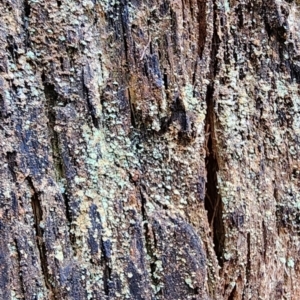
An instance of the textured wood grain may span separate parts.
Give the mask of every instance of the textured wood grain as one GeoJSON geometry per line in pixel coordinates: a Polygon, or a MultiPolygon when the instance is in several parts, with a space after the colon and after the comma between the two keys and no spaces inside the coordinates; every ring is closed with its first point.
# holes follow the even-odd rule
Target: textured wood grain
{"type": "Polygon", "coordinates": [[[299,299],[299,252],[300,180],[299,147],[300,121],[299,5],[298,1],[269,0],[265,1],[231,0],[67,1],[0,0],[0,164],[0,299],[179,299],[299,299]]]}

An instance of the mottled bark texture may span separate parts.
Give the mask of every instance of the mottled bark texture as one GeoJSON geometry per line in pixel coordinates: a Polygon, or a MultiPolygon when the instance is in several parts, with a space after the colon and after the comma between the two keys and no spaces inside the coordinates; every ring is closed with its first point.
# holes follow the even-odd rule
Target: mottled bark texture
{"type": "Polygon", "coordinates": [[[0,0],[0,132],[1,136],[0,217],[0,299],[143,299],[147,300],[238,299],[300,299],[300,165],[299,156],[300,134],[300,64],[299,1],[267,0],[69,0],[0,0]]]}

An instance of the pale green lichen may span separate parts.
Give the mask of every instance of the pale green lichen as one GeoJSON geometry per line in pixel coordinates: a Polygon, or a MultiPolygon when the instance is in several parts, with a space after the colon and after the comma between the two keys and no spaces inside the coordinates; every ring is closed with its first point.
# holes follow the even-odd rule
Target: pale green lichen
{"type": "Polygon", "coordinates": [[[287,262],[287,266],[290,268],[294,268],[295,263],[293,258],[291,257],[289,258],[288,258],[287,262]]]}

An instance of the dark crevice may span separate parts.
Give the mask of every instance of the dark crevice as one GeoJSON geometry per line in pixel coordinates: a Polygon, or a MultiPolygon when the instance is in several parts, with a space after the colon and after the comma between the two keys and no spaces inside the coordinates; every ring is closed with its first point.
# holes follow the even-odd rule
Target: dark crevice
{"type": "Polygon", "coordinates": [[[68,227],[69,239],[71,246],[73,250],[74,255],[76,255],[76,237],[75,233],[72,233],[72,229],[74,230],[75,225],[71,223],[73,219],[71,211],[72,212],[70,205],[71,202],[68,195],[67,191],[64,192],[62,192],[61,195],[63,201],[65,205],[65,214],[68,224],[67,222],[68,227]]]}
{"type": "MultiPolygon", "coordinates": [[[[146,249],[147,255],[151,258],[150,265],[150,274],[152,283],[156,288],[159,284],[159,280],[155,275],[156,267],[155,260],[156,262],[156,257],[154,253],[154,245],[156,245],[156,244],[155,240],[153,245],[151,238],[148,221],[146,209],[146,203],[147,201],[143,194],[143,192],[140,187],[141,206],[141,210],[144,224],[144,231],[143,229],[145,239],[146,249]]],[[[159,291],[158,294],[160,293],[159,291]]]]}
{"type": "MultiPolygon", "coordinates": [[[[154,55],[153,44],[150,40],[149,45],[149,52],[152,57],[153,53],[154,55]]],[[[149,41],[150,39],[150,33],[149,35],[149,41]]]]}
{"type": "Polygon", "coordinates": [[[264,221],[262,221],[262,225],[263,241],[264,244],[263,247],[264,245],[263,250],[263,255],[265,260],[266,260],[267,248],[268,244],[267,237],[267,228],[264,221]]]}
{"type": "Polygon", "coordinates": [[[28,1],[29,0],[25,0],[24,3],[24,9],[25,17],[29,18],[30,17],[31,9],[30,5],[28,1]]]}
{"type": "Polygon", "coordinates": [[[112,271],[110,258],[109,257],[107,254],[107,250],[105,244],[105,243],[101,237],[101,248],[102,254],[103,272],[103,283],[104,291],[106,296],[110,296],[111,284],[112,271]]]}
{"type": "Polygon", "coordinates": [[[228,298],[228,300],[233,300],[237,299],[237,297],[236,284],[233,289],[228,298]]]}
{"type": "Polygon", "coordinates": [[[193,19],[194,17],[194,8],[192,4],[192,2],[193,1],[189,0],[189,5],[188,5],[190,9],[191,18],[193,19]]]}
{"type": "Polygon", "coordinates": [[[176,11],[171,8],[170,9],[170,28],[171,28],[170,32],[172,33],[171,36],[172,45],[174,53],[178,53],[179,38],[178,35],[178,27],[177,20],[178,20],[176,16],[176,11]]]}
{"type": "Polygon", "coordinates": [[[130,31],[128,27],[129,22],[128,18],[128,12],[127,1],[124,2],[126,3],[122,5],[121,12],[121,19],[122,33],[124,48],[125,58],[128,65],[129,61],[129,52],[127,39],[127,35],[131,34],[130,33],[130,31]]]}
{"type": "Polygon", "coordinates": [[[198,20],[199,28],[198,47],[198,54],[201,59],[202,57],[202,56],[206,41],[206,26],[207,28],[206,19],[206,0],[199,0],[197,1],[198,7],[198,20]]]}
{"type": "MultiPolygon", "coordinates": [[[[54,129],[56,122],[56,115],[55,108],[59,100],[59,96],[55,89],[54,85],[46,82],[46,78],[44,72],[42,75],[42,79],[44,87],[44,92],[46,100],[46,112],[48,119],[48,123],[47,123],[50,141],[52,152],[53,162],[56,180],[59,183],[63,182],[65,178],[65,174],[63,160],[61,152],[61,144],[60,139],[58,133],[54,129]]],[[[75,239],[75,235],[71,233],[72,216],[71,215],[70,201],[68,197],[67,192],[63,192],[61,195],[64,201],[66,209],[66,217],[68,221],[69,225],[69,236],[71,244],[74,251],[75,239]]]]}
{"type": "Polygon", "coordinates": [[[131,100],[131,96],[129,88],[128,91],[128,98],[130,109],[130,113],[131,119],[130,117],[131,123],[131,125],[135,128],[137,128],[137,124],[135,115],[135,111],[134,106],[131,100]]]}
{"type": "Polygon", "coordinates": [[[207,211],[208,219],[212,232],[215,252],[220,266],[222,267],[223,263],[223,251],[225,235],[225,230],[223,222],[223,206],[221,197],[218,192],[218,185],[217,172],[219,171],[219,167],[217,158],[218,154],[218,149],[216,141],[215,116],[214,107],[214,80],[217,73],[218,63],[216,56],[217,56],[220,40],[217,31],[217,7],[215,2],[213,15],[214,27],[212,41],[210,75],[211,82],[207,88],[206,102],[207,106],[207,112],[205,121],[206,137],[206,156],[205,160],[207,176],[206,187],[206,191],[204,203],[207,211]]]}
{"type": "Polygon", "coordinates": [[[19,272],[18,272],[20,280],[20,284],[21,288],[22,296],[25,297],[25,291],[23,277],[21,263],[21,253],[19,247],[18,242],[15,238],[15,244],[17,255],[18,262],[18,266],[19,272]]]}
{"type": "Polygon", "coordinates": [[[97,117],[96,110],[94,106],[91,101],[89,93],[89,90],[85,83],[84,76],[84,70],[82,70],[82,86],[83,98],[86,100],[88,109],[91,117],[92,118],[92,122],[95,128],[99,129],[100,128],[99,124],[100,126],[99,118],[97,117]]]}
{"type": "Polygon", "coordinates": [[[193,287],[193,291],[194,295],[200,295],[200,288],[199,287],[195,287],[194,289],[193,287]]]}
{"type": "Polygon", "coordinates": [[[214,116],[213,97],[213,88],[209,85],[207,95],[207,113],[206,120],[207,144],[207,152],[205,160],[206,167],[207,173],[206,192],[205,199],[205,208],[207,211],[209,224],[210,224],[213,234],[213,238],[215,250],[219,263],[222,267],[223,261],[223,254],[224,232],[224,228],[222,216],[222,201],[217,188],[218,184],[217,179],[217,173],[219,169],[216,154],[217,156],[217,148],[215,140],[214,116]]]}
{"type": "MultiPolygon", "coordinates": [[[[70,226],[71,226],[72,220],[70,204],[70,201],[66,192],[62,193],[62,196],[65,204],[66,212],[66,217],[68,221],[69,225],[70,226]]],[[[73,245],[74,241],[75,243],[73,235],[70,234],[70,239],[73,245]],[[72,235],[72,239],[71,237],[72,235]]]]}
{"type": "Polygon", "coordinates": [[[24,8],[23,23],[23,27],[25,35],[25,44],[26,48],[30,47],[30,36],[28,28],[29,26],[29,22],[31,11],[31,7],[28,0],[24,0],[24,8]]]}
{"type": "Polygon", "coordinates": [[[59,96],[55,89],[54,85],[47,83],[43,80],[44,88],[44,92],[46,100],[47,101],[46,106],[48,121],[47,125],[48,125],[49,136],[52,149],[53,160],[56,178],[57,181],[60,181],[63,177],[63,164],[62,159],[60,153],[60,145],[58,133],[54,129],[56,122],[56,117],[55,108],[57,104],[59,96]]]}
{"type": "Polygon", "coordinates": [[[172,117],[173,121],[178,120],[183,130],[185,130],[186,126],[186,119],[187,119],[186,115],[186,111],[185,106],[183,100],[179,97],[177,97],[172,106],[172,117]]]}
{"type": "Polygon", "coordinates": [[[247,256],[246,273],[246,283],[248,284],[250,282],[251,268],[251,247],[250,249],[251,245],[251,237],[250,233],[247,233],[247,256]]]}
{"type": "Polygon", "coordinates": [[[36,190],[32,181],[31,177],[26,177],[27,181],[32,193],[31,200],[31,204],[33,213],[34,221],[34,225],[36,233],[37,243],[40,259],[42,272],[44,277],[45,286],[49,290],[54,294],[53,288],[50,282],[51,282],[50,276],[48,268],[47,257],[47,253],[44,241],[43,242],[43,237],[44,231],[41,227],[40,225],[43,218],[43,213],[40,200],[40,195],[41,193],[36,190]]]}
{"type": "Polygon", "coordinates": [[[219,37],[218,35],[217,16],[217,5],[214,1],[213,23],[213,27],[214,27],[213,31],[212,42],[211,54],[210,71],[211,74],[210,75],[211,79],[214,79],[217,73],[218,69],[218,64],[217,55],[220,43],[221,42],[219,37]]]}
{"type": "MultiPolygon", "coordinates": [[[[131,31],[128,26],[129,22],[128,17],[129,19],[128,13],[128,9],[127,5],[129,4],[125,0],[123,4],[120,8],[121,14],[120,22],[121,21],[122,40],[123,40],[124,51],[126,64],[125,67],[128,71],[128,74],[130,74],[130,67],[129,69],[130,63],[130,55],[129,51],[128,40],[130,39],[131,31]]],[[[130,118],[131,124],[134,128],[138,127],[136,111],[135,110],[134,104],[132,103],[130,90],[128,88],[128,100],[130,108],[130,118]]]]}
{"type": "Polygon", "coordinates": [[[166,72],[163,74],[163,80],[165,91],[169,90],[168,89],[168,85],[169,87],[168,82],[168,76],[166,72]]]}
{"type": "MultiPolygon", "coordinates": [[[[197,76],[196,77],[197,73],[198,63],[196,59],[195,64],[194,70],[192,78],[192,84],[195,89],[196,80],[197,76]]],[[[193,90],[193,94],[194,98],[196,96],[195,94],[195,90],[193,90]]]]}
{"type": "Polygon", "coordinates": [[[17,164],[16,162],[16,158],[17,154],[14,150],[13,152],[7,152],[6,157],[8,165],[8,168],[12,176],[13,180],[13,182],[17,182],[16,171],[17,164]]]}
{"type": "Polygon", "coordinates": [[[60,63],[60,67],[63,72],[64,70],[64,58],[62,57],[59,58],[60,63]]]}
{"type": "Polygon", "coordinates": [[[10,54],[12,60],[15,61],[17,58],[18,60],[18,48],[16,44],[13,36],[12,35],[8,35],[6,38],[7,44],[7,49],[10,54]]]}
{"type": "Polygon", "coordinates": [[[237,8],[236,9],[236,13],[238,20],[237,25],[238,23],[238,26],[240,29],[243,28],[244,24],[244,22],[243,9],[242,4],[239,4],[237,8]]]}

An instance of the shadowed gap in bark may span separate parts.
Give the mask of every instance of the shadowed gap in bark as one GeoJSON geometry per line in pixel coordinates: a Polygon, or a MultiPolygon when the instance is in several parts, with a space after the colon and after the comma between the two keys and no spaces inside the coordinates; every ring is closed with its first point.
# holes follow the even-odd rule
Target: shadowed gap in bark
{"type": "Polygon", "coordinates": [[[202,56],[206,41],[206,25],[207,27],[206,20],[206,0],[199,0],[197,1],[198,7],[198,17],[199,29],[198,48],[198,54],[201,59],[202,59],[202,56]]]}
{"type": "Polygon", "coordinates": [[[21,254],[18,243],[17,239],[14,240],[17,254],[18,266],[19,272],[18,272],[20,280],[21,291],[24,296],[26,295],[25,291],[24,286],[23,276],[21,266],[21,254]]]}
{"type": "Polygon", "coordinates": [[[235,286],[232,291],[229,297],[228,296],[228,300],[233,300],[237,299],[236,286],[235,286]]]}
{"type": "Polygon", "coordinates": [[[206,129],[208,131],[207,144],[207,155],[205,161],[207,172],[206,192],[205,199],[205,207],[207,211],[208,215],[208,220],[213,232],[213,238],[215,249],[216,254],[220,265],[222,265],[223,242],[224,240],[224,227],[222,217],[222,201],[217,188],[218,183],[217,180],[217,171],[219,170],[218,163],[216,157],[216,148],[213,141],[214,137],[214,118],[212,93],[213,93],[212,87],[208,87],[207,100],[207,106],[206,129]]]}
{"type": "MultiPolygon", "coordinates": [[[[56,114],[54,109],[57,104],[59,96],[55,89],[54,85],[47,83],[44,73],[42,77],[44,88],[44,92],[46,100],[46,111],[48,119],[48,124],[47,122],[52,151],[53,161],[55,174],[56,178],[56,182],[61,182],[65,177],[64,171],[63,160],[61,153],[60,142],[58,133],[54,129],[56,122],[56,114]]],[[[61,193],[65,205],[66,211],[65,210],[66,215],[69,225],[69,235],[71,244],[74,251],[75,239],[75,235],[71,233],[70,229],[71,229],[72,218],[71,214],[70,201],[66,191],[61,193]]]]}
{"type": "Polygon", "coordinates": [[[24,43],[26,48],[29,48],[31,43],[30,38],[30,34],[28,29],[29,25],[29,20],[31,12],[31,8],[30,4],[28,0],[24,0],[24,13],[22,19],[23,17],[23,27],[25,35],[25,39],[24,43]]]}
{"type": "Polygon", "coordinates": [[[39,253],[42,271],[46,288],[54,294],[54,292],[53,288],[51,284],[50,275],[48,269],[47,254],[45,244],[43,240],[43,234],[44,232],[41,227],[40,224],[43,218],[43,213],[40,201],[39,193],[35,188],[31,178],[27,176],[27,179],[28,185],[31,190],[32,194],[31,199],[31,204],[33,213],[35,230],[36,232],[37,246],[39,253]]]}
{"type": "Polygon", "coordinates": [[[54,128],[56,121],[56,117],[54,108],[57,104],[59,96],[55,90],[55,89],[54,85],[44,82],[44,92],[46,100],[46,106],[48,121],[47,126],[48,124],[48,128],[50,139],[52,149],[53,161],[56,175],[56,179],[58,182],[61,178],[65,177],[63,175],[63,164],[62,159],[60,153],[60,146],[58,133],[54,130],[54,128]]]}
{"type": "Polygon", "coordinates": [[[89,88],[87,86],[85,82],[85,76],[83,68],[82,71],[82,79],[81,77],[82,83],[82,89],[83,97],[86,101],[88,110],[92,119],[92,122],[95,128],[99,129],[99,119],[96,114],[96,110],[90,98],[89,88]]]}
{"type": "Polygon", "coordinates": [[[247,235],[247,257],[246,274],[246,279],[247,285],[250,281],[251,269],[251,244],[250,246],[251,240],[251,236],[249,232],[247,235]]]}
{"type": "Polygon", "coordinates": [[[223,215],[223,208],[221,196],[219,195],[217,185],[218,187],[217,173],[219,169],[217,158],[217,151],[218,151],[215,138],[216,138],[214,105],[214,79],[216,75],[218,66],[217,57],[218,49],[220,41],[217,31],[218,30],[216,14],[217,6],[215,2],[213,16],[214,28],[212,40],[211,59],[210,74],[212,82],[207,88],[206,102],[207,104],[207,112],[205,122],[205,126],[207,134],[207,143],[206,148],[207,154],[205,160],[207,176],[205,202],[205,206],[208,216],[208,220],[212,230],[215,253],[221,267],[223,264],[223,252],[225,232],[222,215],[223,215]]]}
{"type": "Polygon", "coordinates": [[[8,165],[8,168],[12,176],[14,182],[17,182],[17,180],[15,168],[17,165],[16,161],[16,157],[17,153],[14,151],[12,152],[7,152],[6,156],[8,165]]]}
{"type": "MultiPolygon", "coordinates": [[[[144,232],[146,247],[147,255],[151,258],[150,267],[151,275],[150,273],[151,279],[151,280],[155,288],[159,285],[159,281],[157,277],[155,277],[156,266],[155,263],[156,258],[153,249],[153,245],[151,239],[149,228],[148,220],[146,210],[146,201],[147,201],[143,194],[143,193],[140,187],[141,204],[142,214],[144,225],[144,232]]],[[[160,290],[157,294],[161,294],[160,290]]]]}
{"type": "Polygon", "coordinates": [[[110,265],[110,262],[109,255],[107,255],[107,250],[108,252],[107,246],[101,237],[101,247],[103,266],[103,281],[104,291],[106,296],[110,296],[111,282],[111,277],[112,269],[110,265]]]}
{"type": "MultiPolygon", "coordinates": [[[[0,118],[5,118],[7,115],[5,104],[3,96],[0,93],[0,118]]],[[[0,72],[2,71],[1,69],[1,65],[0,68],[0,72]]]]}
{"type": "Polygon", "coordinates": [[[130,108],[130,112],[131,118],[130,117],[131,123],[131,125],[135,128],[137,128],[137,124],[135,116],[136,115],[134,106],[132,102],[131,97],[130,91],[128,88],[128,99],[130,108]]]}

